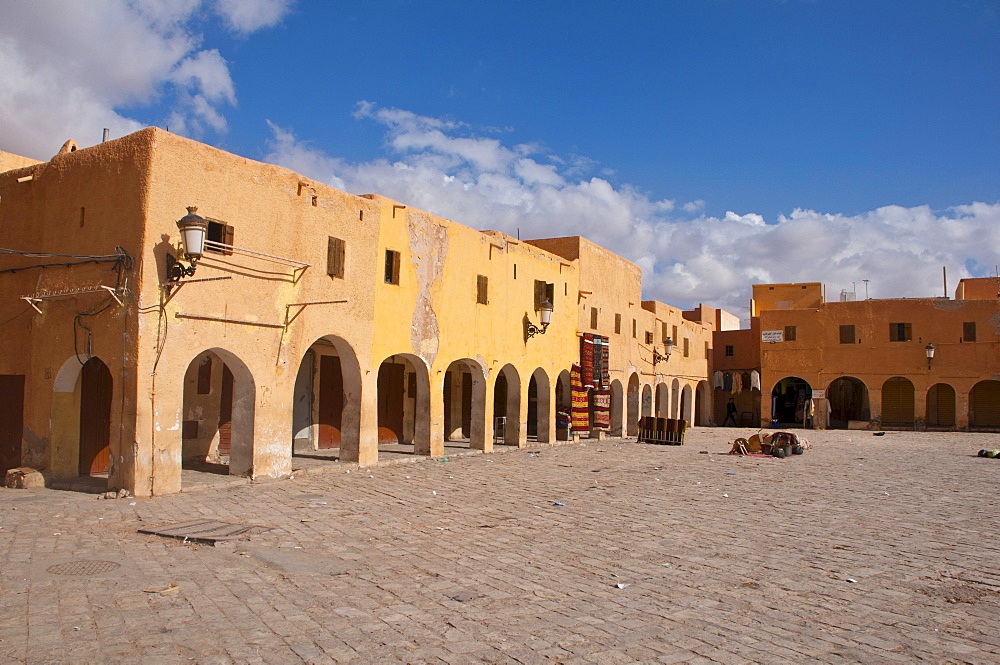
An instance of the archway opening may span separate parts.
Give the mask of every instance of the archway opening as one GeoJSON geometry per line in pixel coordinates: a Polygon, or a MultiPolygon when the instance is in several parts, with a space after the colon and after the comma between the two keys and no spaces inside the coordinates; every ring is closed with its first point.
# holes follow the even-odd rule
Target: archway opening
{"type": "Polygon", "coordinates": [[[301,360],[294,385],[292,411],[292,455],[325,460],[344,459],[342,452],[356,450],[360,435],[360,370],[353,349],[343,339],[331,335],[320,338],[311,345],[301,360]]]}
{"type": "Polygon", "coordinates": [[[540,442],[546,443],[550,441],[551,405],[551,392],[548,376],[543,369],[538,368],[533,373],[529,381],[528,392],[528,411],[527,434],[528,438],[540,442]]]}
{"type": "Polygon", "coordinates": [[[444,415],[444,439],[446,447],[483,449],[485,441],[485,382],[483,367],[472,359],[460,359],[451,363],[445,373],[443,389],[444,415]]]}
{"type": "Polygon", "coordinates": [[[944,383],[938,383],[929,388],[927,395],[925,414],[925,422],[929,427],[952,428],[956,426],[956,392],[951,385],[944,383]]]}
{"type": "Polygon", "coordinates": [[[497,376],[494,388],[493,418],[494,426],[494,444],[518,446],[520,438],[520,379],[514,367],[508,364],[503,367],[497,376]]]}
{"type": "Polygon", "coordinates": [[[409,354],[394,354],[380,364],[377,379],[377,405],[378,441],[380,453],[407,453],[421,455],[430,455],[429,421],[430,417],[429,380],[426,365],[419,357],[409,354]]]}
{"type": "Polygon", "coordinates": [[[629,377],[626,410],[626,432],[627,436],[638,436],[640,413],[640,382],[637,374],[634,373],[629,377]]]}
{"type": "Polygon", "coordinates": [[[623,388],[621,383],[617,378],[611,382],[611,424],[610,435],[616,437],[620,437],[624,436],[623,419],[624,408],[623,397],[623,388]]]}
{"type": "Polygon", "coordinates": [[[653,416],[653,412],[652,389],[648,384],[643,386],[642,391],[642,410],[641,412],[643,417],[653,416]]]}
{"type": "Polygon", "coordinates": [[[686,421],[689,425],[693,423],[694,402],[693,397],[693,391],[691,385],[686,385],[681,389],[680,412],[680,418],[686,421]]]}
{"type": "Polygon", "coordinates": [[[868,389],[864,382],[854,377],[841,377],[831,382],[827,389],[826,394],[830,404],[830,427],[836,429],[847,429],[851,421],[862,421],[867,422],[871,420],[868,389]]]}
{"type": "Polygon", "coordinates": [[[992,380],[986,380],[976,383],[970,392],[969,405],[969,419],[970,427],[990,429],[1000,428],[1000,381],[992,380]]]}
{"type": "Polygon", "coordinates": [[[711,412],[710,398],[711,390],[707,381],[701,381],[697,386],[695,393],[695,403],[694,424],[698,426],[704,426],[708,424],[708,416],[711,412]]]}
{"type": "Polygon", "coordinates": [[[253,461],[255,386],[251,373],[244,363],[231,353],[216,348],[204,351],[193,359],[185,372],[183,388],[181,455],[183,469],[195,471],[244,476],[252,473],[253,461]]]}
{"type": "Polygon", "coordinates": [[[555,388],[556,416],[556,439],[563,441],[570,440],[571,426],[572,421],[571,412],[571,376],[569,371],[563,369],[557,377],[555,388]]]}
{"type": "Polygon", "coordinates": [[[772,403],[772,425],[787,428],[808,426],[809,422],[808,404],[812,394],[811,385],[806,381],[798,377],[785,377],[774,386],[771,397],[772,403]]]}
{"type": "Polygon", "coordinates": [[[914,427],[915,409],[914,386],[908,378],[896,376],[886,380],[882,387],[882,405],[881,422],[883,426],[908,427],[914,427]]]}
{"type": "Polygon", "coordinates": [[[655,396],[655,415],[658,417],[665,418],[669,417],[669,392],[667,386],[662,383],[656,385],[655,396]]]}
{"type": "Polygon", "coordinates": [[[669,416],[671,418],[678,419],[682,418],[681,413],[680,406],[681,388],[679,380],[675,378],[672,382],[670,393],[670,404],[671,404],[669,416]]]}

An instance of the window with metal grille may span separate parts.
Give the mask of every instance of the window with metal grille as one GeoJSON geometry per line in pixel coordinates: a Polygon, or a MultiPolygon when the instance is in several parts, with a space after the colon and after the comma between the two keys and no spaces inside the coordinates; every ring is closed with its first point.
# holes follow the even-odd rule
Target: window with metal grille
{"type": "Polygon", "coordinates": [[[386,249],[385,258],[385,272],[384,279],[385,283],[398,285],[400,277],[400,252],[386,249]]]}
{"type": "Polygon", "coordinates": [[[796,335],[797,331],[796,326],[785,326],[784,331],[784,341],[796,341],[796,335]]]}
{"type": "Polygon", "coordinates": [[[912,323],[890,323],[889,342],[904,342],[912,340],[912,323]]]}
{"type": "Polygon", "coordinates": [[[344,240],[333,237],[328,237],[327,266],[328,276],[336,278],[344,278],[345,270],[345,264],[346,244],[344,240]]]}
{"type": "Polygon", "coordinates": [[[733,357],[734,355],[734,345],[725,345],[725,356],[728,357],[733,357]]]}
{"type": "Polygon", "coordinates": [[[855,325],[839,325],[840,343],[843,344],[855,344],[855,325]]]}
{"type": "Polygon", "coordinates": [[[977,340],[976,335],[976,322],[963,322],[963,341],[968,342],[974,342],[977,340]]]}
{"type": "Polygon", "coordinates": [[[477,304],[488,304],[488,277],[484,275],[477,275],[477,304]]]}

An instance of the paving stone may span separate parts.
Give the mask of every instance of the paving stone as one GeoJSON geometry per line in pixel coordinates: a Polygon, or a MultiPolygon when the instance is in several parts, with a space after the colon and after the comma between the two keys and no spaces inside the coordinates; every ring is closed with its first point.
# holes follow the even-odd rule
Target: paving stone
{"type": "Polygon", "coordinates": [[[153,499],[95,502],[87,495],[41,489],[0,491],[0,662],[401,663],[789,663],[1000,662],[1000,517],[994,507],[998,462],[974,457],[979,448],[995,447],[996,434],[895,433],[890,443],[844,432],[809,432],[812,449],[789,460],[745,459],[715,454],[747,430],[693,428],[682,447],[651,446],[615,440],[524,449],[424,463],[381,467],[371,474],[310,473],[277,483],[211,487],[153,499]],[[261,525],[243,541],[211,547],[137,533],[150,525],[197,521],[261,525]],[[117,570],[77,576],[46,572],[52,565],[89,572],[93,561],[114,561],[117,570]],[[178,584],[179,592],[161,597],[143,589],[178,584]]]}

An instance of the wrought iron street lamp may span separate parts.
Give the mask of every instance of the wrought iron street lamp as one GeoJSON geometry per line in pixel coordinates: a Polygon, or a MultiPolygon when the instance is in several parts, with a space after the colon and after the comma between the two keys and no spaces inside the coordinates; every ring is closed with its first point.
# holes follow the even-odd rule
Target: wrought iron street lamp
{"type": "Polygon", "coordinates": [[[529,321],[527,328],[527,337],[530,338],[537,334],[545,334],[550,323],[553,310],[553,304],[546,299],[540,303],[539,307],[541,327],[536,326],[529,321]]]}

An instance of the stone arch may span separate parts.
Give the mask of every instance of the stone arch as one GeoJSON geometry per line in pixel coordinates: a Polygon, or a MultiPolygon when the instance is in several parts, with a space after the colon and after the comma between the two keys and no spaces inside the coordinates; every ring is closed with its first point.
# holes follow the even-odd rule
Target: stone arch
{"type": "Polygon", "coordinates": [[[392,354],[380,363],[377,378],[377,405],[378,441],[381,446],[402,445],[412,445],[414,455],[430,455],[430,393],[429,370],[424,360],[411,353],[392,354]]]}
{"type": "Polygon", "coordinates": [[[808,401],[811,399],[812,391],[810,384],[800,377],[788,376],[776,382],[771,392],[771,426],[791,427],[802,426],[807,414],[808,401]]]}
{"type": "Polygon", "coordinates": [[[956,412],[956,391],[952,385],[945,383],[938,383],[931,386],[928,390],[925,409],[925,421],[928,426],[937,427],[955,427],[957,423],[956,412]]]}
{"type": "Polygon", "coordinates": [[[518,446],[521,432],[520,413],[521,400],[520,377],[513,365],[507,364],[498,372],[494,386],[494,402],[493,407],[494,429],[494,439],[496,443],[518,446]]]}
{"type": "Polygon", "coordinates": [[[1000,428],[1000,381],[994,380],[986,380],[976,383],[972,388],[969,395],[969,426],[977,428],[1000,428]]]}
{"type": "Polygon", "coordinates": [[[624,424],[624,412],[623,387],[620,380],[616,379],[611,382],[611,421],[610,436],[621,437],[625,435],[624,424]]]}
{"type": "Polygon", "coordinates": [[[550,442],[551,420],[552,415],[551,402],[552,393],[547,373],[541,368],[537,368],[532,374],[529,380],[528,395],[528,412],[527,435],[539,442],[546,443],[550,442]]]}
{"type": "Polygon", "coordinates": [[[640,382],[638,374],[634,373],[629,377],[626,404],[626,432],[627,436],[637,436],[639,429],[638,425],[641,413],[640,396],[640,382]]]}
{"type": "Polygon", "coordinates": [[[485,366],[479,361],[468,358],[464,358],[451,362],[444,375],[442,389],[444,421],[444,441],[449,442],[468,442],[471,449],[485,450],[486,442],[486,389],[485,366]]]}
{"type": "Polygon", "coordinates": [[[571,375],[568,370],[562,370],[557,377],[555,385],[555,406],[557,423],[556,432],[557,440],[569,440],[571,437],[571,375]]]}
{"type": "Polygon", "coordinates": [[[669,417],[669,391],[665,383],[658,383],[656,386],[654,404],[655,404],[654,415],[665,418],[669,417]]]}
{"type": "Polygon", "coordinates": [[[689,424],[693,423],[694,402],[693,397],[693,391],[691,385],[685,384],[681,391],[680,410],[680,419],[686,420],[689,424]]]}
{"type": "Polygon", "coordinates": [[[356,354],[348,342],[336,335],[326,335],[319,338],[306,350],[300,362],[293,389],[292,412],[292,454],[323,449],[339,449],[339,458],[356,462],[360,438],[361,408],[361,373],[356,354]]]}
{"type": "Polygon", "coordinates": [[[698,426],[705,426],[710,424],[710,415],[712,412],[711,398],[712,390],[707,380],[702,380],[697,385],[695,396],[694,424],[698,426]]]}
{"type": "Polygon", "coordinates": [[[851,376],[844,376],[836,379],[830,383],[826,390],[826,396],[830,404],[830,428],[848,428],[849,421],[871,421],[871,415],[868,388],[862,380],[851,376]]]}
{"type": "MultiPolygon", "coordinates": [[[[106,383],[107,377],[99,368],[108,366],[97,357],[89,354],[73,355],[61,365],[54,378],[50,418],[51,464],[54,475],[59,478],[73,477],[81,474],[83,457],[95,459],[99,451],[85,451],[81,449],[81,428],[87,428],[86,437],[99,437],[104,435],[95,431],[102,418],[90,418],[86,424],[83,420],[84,392],[88,393],[87,401],[100,396],[101,385],[95,385],[95,379],[102,379],[106,383]],[[90,366],[89,376],[85,387],[83,374],[85,366],[90,366]]],[[[113,380],[110,387],[115,388],[113,380]]],[[[89,469],[85,475],[92,474],[89,469]]],[[[108,417],[110,427],[110,413],[108,417]]]]}
{"type": "Polygon", "coordinates": [[[908,427],[913,427],[915,420],[915,393],[913,383],[905,377],[898,376],[887,379],[883,384],[881,390],[881,422],[883,426],[890,425],[908,427]]]}
{"type": "Polygon", "coordinates": [[[652,390],[649,384],[644,384],[642,390],[642,408],[641,412],[643,417],[652,416],[653,414],[652,390]]]}
{"type": "Polygon", "coordinates": [[[229,475],[252,476],[255,441],[255,406],[256,392],[255,381],[251,371],[241,359],[230,351],[214,346],[195,355],[188,364],[183,377],[182,428],[179,454],[170,457],[180,460],[197,460],[201,462],[215,462],[228,466],[229,475]]]}

